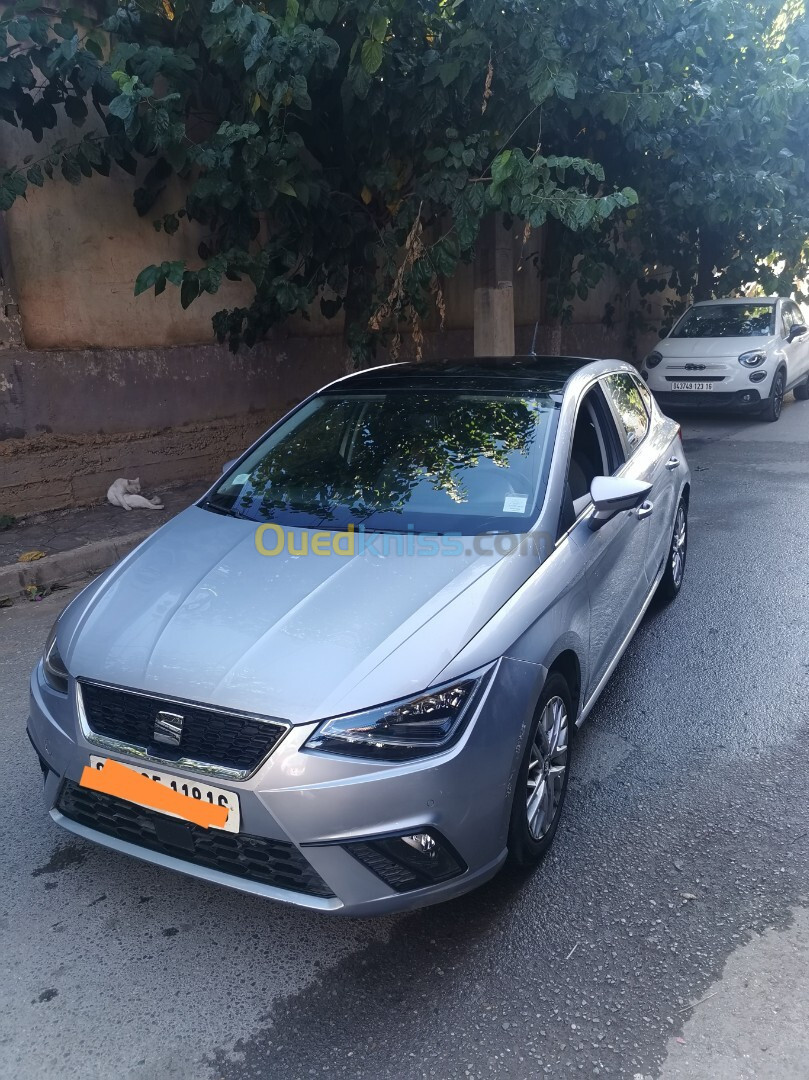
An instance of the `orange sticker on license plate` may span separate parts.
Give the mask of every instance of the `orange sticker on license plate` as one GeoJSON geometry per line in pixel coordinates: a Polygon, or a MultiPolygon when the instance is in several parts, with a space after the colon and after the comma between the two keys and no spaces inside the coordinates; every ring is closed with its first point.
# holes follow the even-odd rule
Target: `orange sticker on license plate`
{"type": "Polygon", "coordinates": [[[83,771],[80,786],[122,799],[153,810],[172,815],[202,827],[224,829],[229,811],[226,806],[211,805],[155,782],[134,769],[114,760],[106,759],[102,769],[86,766],[83,771]]]}

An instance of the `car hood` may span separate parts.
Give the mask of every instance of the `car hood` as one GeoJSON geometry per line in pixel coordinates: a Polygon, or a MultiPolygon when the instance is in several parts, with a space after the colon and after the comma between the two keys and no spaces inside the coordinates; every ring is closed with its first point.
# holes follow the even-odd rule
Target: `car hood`
{"type": "Polygon", "coordinates": [[[668,338],[661,340],[656,348],[665,359],[683,358],[688,359],[695,359],[729,357],[737,358],[741,353],[757,350],[764,351],[774,343],[775,337],[753,337],[697,338],[668,338]]]}
{"type": "MultiPolygon", "coordinates": [[[[256,523],[221,516],[193,506],[168,523],[74,601],[59,624],[59,649],[72,675],[174,697],[283,718],[298,723],[359,709],[425,689],[535,568],[530,558],[472,553],[470,543],[458,544],[460,554],[421,555],[396,552],[394,535],[388,555],[367,549],[351,555],[291,555],[288,547],[276,556],[261,555],[256,546],[256,523]]],[[[289,530],[298,551],[304,530],[289,530]]]]}

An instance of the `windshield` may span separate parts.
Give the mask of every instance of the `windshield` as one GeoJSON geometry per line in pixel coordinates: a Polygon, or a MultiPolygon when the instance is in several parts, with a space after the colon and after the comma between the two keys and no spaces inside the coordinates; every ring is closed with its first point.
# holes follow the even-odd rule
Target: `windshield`
{"type": "Polygon", "coordinates": [[[374,531],[473,534],[495,531],[525,532],[542,506],[558,404],[546,393],[469,392],[452,389],[419,388],[319,395],[297,410],[222,481],[204,507],[261,522],[308,528],[344,530],[350,523],[374,531]]]}
{"type": "Polygon", "coordinates": [[[690,308],[674,328],[670,336],[674,338],[707,338],[768,336],[774,332],[775,305],[771,304],[753,303],[749,304],[718,304],[690,308]]]}

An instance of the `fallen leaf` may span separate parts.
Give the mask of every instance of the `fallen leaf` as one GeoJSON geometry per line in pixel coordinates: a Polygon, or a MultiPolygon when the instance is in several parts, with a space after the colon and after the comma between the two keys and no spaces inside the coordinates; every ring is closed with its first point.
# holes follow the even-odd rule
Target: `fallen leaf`
{"type": "Polygon", "coordinates": [[[18,562],[26,563],[36,561],[46,557],[46,553],[38,550],[32,550],[19,555],[18,562]]]}

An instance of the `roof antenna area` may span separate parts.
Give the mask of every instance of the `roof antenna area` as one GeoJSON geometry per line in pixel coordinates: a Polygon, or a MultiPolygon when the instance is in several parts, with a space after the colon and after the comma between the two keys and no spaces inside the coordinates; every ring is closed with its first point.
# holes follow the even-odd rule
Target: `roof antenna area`
{"type": "Polygon", "coordinates": [[[538,319],[534,328],[530,352],[530,356],[536,356],[536,344],[537,336],[540,322],[538,319]]]}

